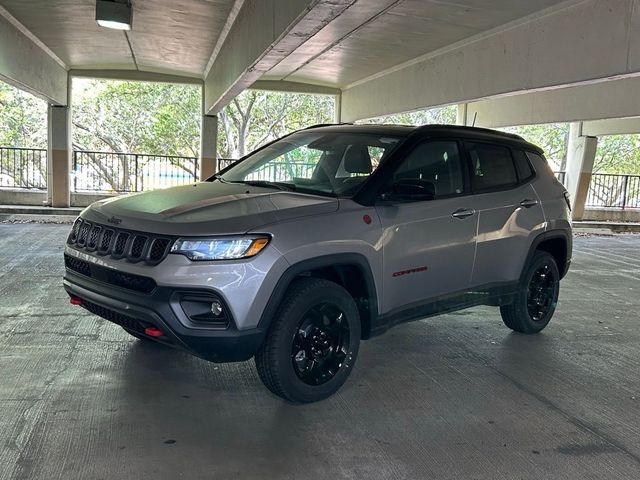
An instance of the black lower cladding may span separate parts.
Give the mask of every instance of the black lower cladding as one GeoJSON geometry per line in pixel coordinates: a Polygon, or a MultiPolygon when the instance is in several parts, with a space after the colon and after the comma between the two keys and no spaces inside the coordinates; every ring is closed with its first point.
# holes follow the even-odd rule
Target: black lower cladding
{"type": "Polygon", "coordinates": [[[82,275],[93,278],[99,281],[114,285],[123,288],[137,291],[143,293],[150,293],[156,288],[156,284],[153,279],[143,276],[121,272],[94,264],[71,256],[65,253],[64,256],[66,267],[82,275]]]}
{"type": "Polygon", "coordinates": [[[148,338],[169,344],[206,360],[217,362],[227,362],[244,361],[252,358],[263,341],[266,333],[263,329],[238,330],[235,326],[233,319],[229,317],[229,327],[225,329],[187,327],[178,319],[175,310],[180,308],[180,298],[211,294],[207,289],[198,290],[163,287],[157,286],[151,294],[144,295],[95,281],[68,269],[64,278],[64,287],[71,296],[80,298],[87,309],[97,315],[121,326],[143,334],[146,327],[153,326],[163,331],[166,336],[158,338],[148,338]]]}
{"type": "Polygon", "coordinates": [[[145,334],[145,329],[150,325],[133,317],[126,315],[120,313],[101,306],[87,300],[83,300],[82,306],[92,313],[105,319],[117,324],[126,329],[141,334],[145,334]]]}

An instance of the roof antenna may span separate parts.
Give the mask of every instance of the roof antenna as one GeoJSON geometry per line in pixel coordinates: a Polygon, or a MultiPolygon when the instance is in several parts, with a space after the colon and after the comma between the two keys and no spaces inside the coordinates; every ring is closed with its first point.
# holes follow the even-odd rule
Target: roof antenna
{"type": "Polygon", "coordinates": [[[474,112],[473,122],[472,123],[472,127],[475,127],[477,116],[478,112],[476,112],[478,111],[474,112]]]}

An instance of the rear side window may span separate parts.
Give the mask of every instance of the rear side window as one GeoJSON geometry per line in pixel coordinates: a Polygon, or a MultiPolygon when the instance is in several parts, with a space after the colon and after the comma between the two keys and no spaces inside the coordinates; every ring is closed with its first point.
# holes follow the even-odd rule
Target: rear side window
{"type": "Polygon", "coordinates": [[[513,150],[514,159],[519,180],[522,181],[528,180],[534,176],[534,172],[528,159],[524,151],[518,150],[513,150]]]}
{"type": "Polygon", "coordinates": [[[512,186],[518,183],[515,165],[509,148],[497,145],[485,143],[467,143],[467,147],[471,161],[471,172],[472,186],[475,191],[507,187],[512,186]]]}

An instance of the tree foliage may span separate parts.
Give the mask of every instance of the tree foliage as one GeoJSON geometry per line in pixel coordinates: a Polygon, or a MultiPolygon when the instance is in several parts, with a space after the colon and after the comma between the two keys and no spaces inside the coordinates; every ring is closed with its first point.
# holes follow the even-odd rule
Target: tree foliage
{"type": "Polygon", "coordinates": [[[45,101],[13,87],[0,81],[0,146],[34,148],[47,148],[47,106],[45,101]]]}
{"type": "Polygon", "coordinates": [[[451,125],[456,123],[457,115],[457,108],[454,104],[448,106],[402,113],[373,118],[363,121],[359,123],[378,124],[413,125],[440,124],[451,125]]]}
{"type": "Polygon", "coordinates": [[[566,171],[567,147],[569,135],[569,124],[563,123],[556,124],[549,124],[529,125],[504,128],[499,130],[519,135],[528,141],[542,148],[548,161],[554,171],[566,171]]]}
{"type": "Polygon", "coordinates": [[[222,158],[239,158],[263,144],[292,131],[315,124],[328,123],[334,122],[334,101],[332,97],[321,95],[293,94],[252,90],[247,90],[240,95],[219,113],[218,155],[222,158]]]}

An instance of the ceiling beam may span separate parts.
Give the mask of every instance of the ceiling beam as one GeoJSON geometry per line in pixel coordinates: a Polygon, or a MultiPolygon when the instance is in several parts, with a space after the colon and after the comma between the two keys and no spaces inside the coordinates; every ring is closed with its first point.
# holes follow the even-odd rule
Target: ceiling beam
{"type": "Polygon", "coordinates": [[[606,81],[550,90],[524,93],[469,103],[467,107],[467,124],[471,124],[476,117],[476,125],[491,128],[535,124],[572,122],[640,116],[640,76],[606,81]]]}
{"type": "Polygon", "coordinates": [[[319,85],[297,82],[277,80],[258,80],[251,85],[250,89],[283,92],[309,94],[338,95],[342,92],[337,88],[319,85]]]}
{"type": "Polygon", "coordinates": [[[73,78],[88,78],[131,81],[152,82],[203,85],[203,78],[160,73],[137,70],[101,69],[71,69],[68,74],[73,78]]]}
{"type": "Polygon", "coordinates": [[[218,53],[205,80],[205,100],[204,105],[206,113],[216,113],[243,90],[249,87],[265,73],[285,58],[348,8],[357,0],[245,0],[218,53]]]}
{"type": "Polygon", "coordinates": [[[60,59],[5,9],[0,6],[0,79],[56,105],[67,105],[68,101],[67,85],[68,81],[67,67],[60,59]]]}
{"type": "Polygon", "coordinates": [[[343,92],[342,121],[350,121],[454,103],[461,103],[531,91],[551,90],[566,86],[603,81],[613,77],[619,78],[635,76],[640,70],[640,9],[636,8],[637,0],[569,0],[556,6],[450,46],[348,86],[343,92]]]}

